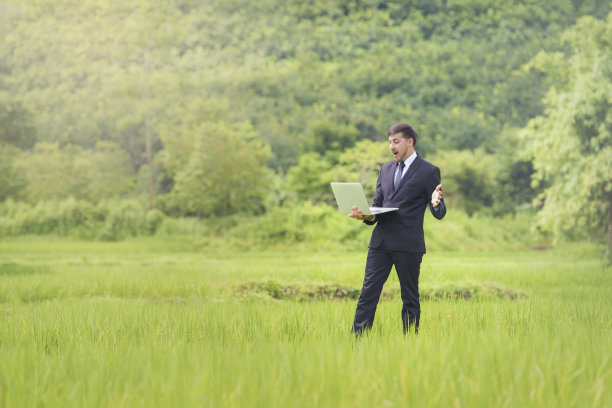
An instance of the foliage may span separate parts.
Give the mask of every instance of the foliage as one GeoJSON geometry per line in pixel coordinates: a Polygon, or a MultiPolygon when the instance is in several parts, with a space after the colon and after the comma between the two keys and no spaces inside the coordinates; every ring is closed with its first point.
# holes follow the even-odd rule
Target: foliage
{"type": "Polygon", "coordinates": [[[534,183],[548,183],[541,196],[543,203],[539,219],[541,227],[551,230],[558,239],[564,236],[602,240],[612,225],[612,98],[612,13],[603,22],[589,17],[581,18],[576,25],[564,35],[563,40],[569,45],[567,53],[541,53],[533,62],[534,66],[550,74],[554,82],[545,100],[547,107],[544,115],[531,120],[523,133],[528,151],[532,154],[535,171],[534,183]]]}
{"type": "Polygon", "coordinates": [[[298,164],[288,170],[286,184],[286,189],[295,192],[297,200],[309,200],[313,202],[326,202],[334,205],[333,197],[329,183],[334,181],[355,182],[361,182],[367,197],[373,199],[379,170],[382,164],[392,159],[386,144],[367,140],[360,140],[355,146],[333,155],[322,156],[316,153],[307,153],[302,155],[298,164]]]}
{"type": "Polygon", "coordinates": [[[311,124],[311,129],[312,135],[309,140],[311,144],[308,148],[322,155],[331,152],[341,151],[354,145],[356,140],[359,135],[359,131],[354,126],[330,121],[319,121],[311,124]]]}
{"type": "Polygon", "coordinates": [[[11,200],[7,201],[0,206],[0,215],[2,235],[39,234],[51,234],[68,235],[76,232],[78,236],[91,236],[95,230],[101,227],[107,211],[103,208],[84,201],[78,201],[73,198],[69,198],[63,201],[54,201],[40,202],[35,205],[31,205],[24,203],[16,203],[11,200]]]}
{"type": "Polygon", "coordinates": [[[520,192],[513,190],[512,177],[530,173],[531,157],[511,159],[515,148],[504,143],[503,135],[507,128],[518,129],[543,112],[542,96],[555,77],[547,67],[528,63],[540,50],[549,53],[565,51],[558,36],[584,13],[602,19],[609,11],[609,3],[596,0],[547,0],[535,2],[474,0],[448,1],[297,1],[263,0],[134,2],[28,1],[20,0],[2,5],[0,61],[0,139],[25,150],[12,164],[13,172],[27,174],[28,185],[1,194],[35,203],[39,200],[74,198],[95,201],[116,196],[149,197],[149,205],[172,215],[219,216],[241,212],[260,213],[294,195],[316,201],[330,201],[326,184],[332,177],[371,177],[370,164],[360,169],[341,160],[341,152],[367,140],[379,139],[390,125],[405,120],[415,125],[421,137],[417,151],[425,157],[449,150],[483,151],[503,162],[493,181],[501,184],[492,203],[473,200],[469,208],[501,214],[514,211],[516,205],[531,198],[535,192],[521,184],[520,192]],[[247,144],[257,152],[248,164],[254,171],[252,176],[242,168],[224,184],[202,175],[211,168],[227,169],[231,142],[219,136],[206,152],[210,137],[235,131],[238,125],[246,133],[247,144]],[[295,192],[279,192],[285,173],[296,184],[295,192]],[[299,177],[313,170],[323,172],[319,177],[311,175],[312,186],[299,177]],[[106,168],[99,162],[113,153],[117,160],[106,168]],[[117,184],[107,182],[116,164],[117,184]],[[274,181],[264,165],[278,173],[274,181]],[[40,158],[49,155],[48,165],[40,158]]]}
{"type": "Polygon", "coordinates": [[[86,200],[93,202],[97,202],[104,199],[109,199],[123,196],[133,191],[133,185],[134,181],[133,170],[130,164],[129,155],[116,144],[112,142],[104,141],[96,142],[94,149],[90,151],[83,151],[73,162],[77,173],[80,184],[74,193],[86,200]]]}
{"type": "Polygon", "coordinates": [[[62,201],[54,200],[39,202],[35,205],[8,200],[0,205],[0,236],[10,236],[34,234],[56,234],[62,236],[71,236],[80,238],[112,241],[121,240],[131,236],[152,235],[159,229],[166,218],[159,210],[147,211],[141,203],[132,200],[112,201],[104,201],[94,204],[90,202],[70,197],[62,201]]]}
{"type": "Polygon", "coordinates": [[[31,203],[53,199],[60,199],[71,196],[93,202],[122,196],[130,192],[133,188],[133,174],[128,155],[114,143],[101,141],[97,143],[92,150],[86,150],[79,146],[70,144],[62,147],[57,143],[37,143],[31,151],[25,151],[17,157],[14,164],[16,171],[23,175],[27,184],[25,191],[27,201],[31,203]]]}
{"type": "MultiPolygon", "coordinates": [[[[514,213],[522,206],[528,206],[531,199],[534,195],[535,191],[530,184],[530,178],[533,172],[530,161],[523,158],[518,151],[509,156],[501,156],[485,152],[482,148],[477,150],[451,151],[440,152],[431,159],[441,170],[441,176],[445,200],[450,208],[462,208],[469,216],[479,211],[485,212],[497,216],[510,213],[514,213]]],[[[512,137],[505,141],[510,142],[516,138],[512,137]]]]}
{"type": "MultiPolygon", "coordinates": [[[[363,249],[367,247],[373,228],[351,219],[334,208],[325,204],[314,205],[307,203],[287,204],[257,217],[239,216],[221,218],[206,221],[204,230],[193,228],[201,238],[197,240],[196,246],[204,250],[222,249],[240,251],[263,251],[275,248],[304,248],[309,251],[328,249],[363,249]]],[[[427,213],[424,224],[427,250],[459,251],[478,250],[487,251],[547,247],[549,244],[545,237],[531,231],[531,215],[523,212],[513,216],[497,217],[475,214],[471,217],[456,208],[440,222],[427,213]]],[[[168,220],[162,228],[169,228],[175,220],[168,220]]]]}
{"type": "Polygon", "coordinates": [[[366,197],[373,199],[376,189],[376,184],[382,164],[392,160],[392,156],[389,150],[388,143],[366,140],[362,140],[356,144],[353,148],[347,149],[339,156],[338,163],[333,169],[332,174],[335,181],[360,182],[363,186],[366,197]]]}
{"type": "Polygon", "coordinates": [[[142,207],[138,202],[128,201],[123,201],[111,207],[105,219],[105,223],[100,236],[102,240],[114,241],[122,239],[127,236],[135,236],[140,234],[149,232],[150,229],[146,226],[146,217],[142,207]]]}
{"type": "MultiPolygon", "coordinates": [[[[186,218],[170,218],[158,209],[147,210],[143,202],[131,200],[108,200],[94,204],[83,200],[69,198],[61,201],[55,200],[40,202],[35,205],[8,200],[0,204],[0,237],[27,235],[57,235],[100,241],[122,241],[134,236],[159,236],[170,242],[185,238],[194,247],[206,251],[225,250],[254,252],[276,248],[303,248],[309,251],[327,249],[366,249],[373,228],[351,219],[326,203],[314,205],[309,202],[287,203],[283,206],[275,207],[256,217],[244,214],[206,219],[186,218]]],[[[458,209],[453,209],[441,222],[426,214],[424,227],[428,251],[488,251],[547,247],[549,243],[546,238],[530,231],[532,217],[529,213],[521,212],[512,217],[508,216],[497,218],[480,214],[470,216],[458,209]]]]}
{"type": "MultiPolygon", "coordinates": [[[[394,122],[410,119],[439,142],[463,148],[489,143],[502,124],[511,121],[518,127],[540,112],[539,100],[545,88],[539,72],[521,70],[521,66],[542,49],[558,50],[557,35],[578,16],[586,13],[601,16],[609,10],[597,1],[574,2],[550,0],[536,3],[463,1],[459,2],[379,2],[315,1],[305,4],[275,0],[254,3],[245,1],[193,3],[176,1],[159,4],[110,1],[103,4],[69,1],[59,3],[46,0],[35,4],[18,2],[5,13],[6,46],[2,48],[3,74],[0,84],[11,94],[19,95],[25,109],[37,113],[34,117],[39,141],[69,143],[92,147],[101,139],[113,140],[129,153],[135,168],[142,166],[146,128],[150,128],[156,151],[163,148],[157,141],[159,126],[179,111],[186,97],[203,96],[217,100],[231,100],[235,118],[252,121],[256,133],[273,148],[274,167],[295,164],[300,152],[291,145],[311,144],[318,133],[307,131],[331,120],[333,126],[347,126],[337,134],[348,137],[371,138],[394,122]],[[343,120],[337,120],[336,112],[345,112],[343,120]]],[[[425,150],[436,150],[434,143],[423,143],[425,150]]],[[[329,146],[316,147],[321,154],[329,146]]]]}
{"type": "Polygon", "coordinates": [[[34,115],[23,107],[21,103],[9,100],[10,99],[0,92],[0,144],[9,144],[17,147],[23,149],[32,147],[36,140],[36,132],[33,123],[34,119],[34,115]]]}
{"type": "Polygon", "coordinates": [[[270,171],[265,165],[270,155],[268,147],[257,138],[250,124],[246,122],[228,124],[221,122],[210,122],[204,117],[197,116],[192,119],[182,120],[162,135],[166,148],[163,153],[164,166],[174,181],[174,186],[169,195],[167,204],[170,210],[177,209],[179,213],[202,216],[222,216],[239,212],[260,213],[266,208],[266,198],[271,180],[270,171]]]}
{"type": "Polygon", "coordinates": [[[330,182],[338,180],[332,179],[330,172],[333,166],[318,153],[307,153],[300,156],[299,162],[295,166],[291,167],[287,173],[286,184],[287,188],[294,192],[297,200],[309,200],[313,202],[328,201],[332,198],[330,194],[330,182]]]}
{"type": "Polygon", "coordinates": [[[27,181],[26,196],[28,201],[35,202],[60,197],[66,197],[73,193],[78,182],[76,180],[77,175],[72,166],[75,157],[81,149],[80,147],[71,145],[61,150],[58,143],[43,143],[39,142],[32,151],[25,152],[19,158],[15,166],[18,172],[25,175],[27,181]]]}
{"type": "Polygon", "coordinates": [[[441,153],[432,161],[441,168],[441,180],[446,202],[450,208],[460,207],[471,216],[477,209],[484,207],[491,207],[493,204],[497,161],[495,156],[486,153],[482,150],[472,151],[467,150],[457,152],[453,151],[441,153]]]}
{"type": "Polygon", "coordinates": [[[25,178],[22,173],[17,170],[14,166],[14,158],[20,153],[19,149],[13,146],[0,142],[0,203],[10,197],[16,198],[20,198],[23,190],[27,183],[25,178]]]}
{"type": "Polygon", "coordinates": [[[313,205],[307,202],[302,204],[287,205],[268,212],[258,217],[239,216],[223,220],[212,220],[208,222],[209,236],[205,237],[200,244],[203,249],[219,247],[224,248],[234,248],[240,250],[261,250],[274,247],[282,247],[289,248],[303,245],[309,247],[316,247],[320,245],[352,245],[363,240],[354,241],[358,234],[366,229],[361,223],[355,222],[340,214],[333,208],[327,205],[313,205]]]}

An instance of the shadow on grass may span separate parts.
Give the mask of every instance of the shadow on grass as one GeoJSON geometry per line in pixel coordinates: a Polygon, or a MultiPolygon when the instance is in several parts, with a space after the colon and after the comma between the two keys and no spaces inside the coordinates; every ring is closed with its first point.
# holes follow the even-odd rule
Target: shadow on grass
{"type": "Polygon", "coordinates": [[[13,276],[26,275],[41,274],[50,273],[51,271],[49,267],[43,266],[36,266],[24,265],[13,263],[5,263],[0,265],[0,277],[5,276],[13,276]]]}

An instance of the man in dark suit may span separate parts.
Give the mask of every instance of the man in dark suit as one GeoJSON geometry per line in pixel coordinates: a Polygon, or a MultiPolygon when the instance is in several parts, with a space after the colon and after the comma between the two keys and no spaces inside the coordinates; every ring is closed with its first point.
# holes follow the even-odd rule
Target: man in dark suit
{"type": "Polygon", "coordinates": [[[403,306],[401,314],[404,332],[408,333],[413,325],[418,334],[420,314],[418,283],[422,258],[426,251],[424,239],[423,224],[425,210],[429,206],[431,212],[435,218],[442,219],[447,212],[442,196],[439,168],[419,157],[414,150],[417,140],[417,133],[410,125],[401,123],[392,126],[388,131],[390,148],[395,160],[382,165],[379,175],[373,204],[377,207],[396,207],[400,210],[376,215],[363,215],[359,208],[353,207],[351,217],[370,225],[375,225],[370,241],[363,284],[354,319],[353,332],[358,335],[372,326],[381,292],[392,267],[395,266],[401,287],[403,306]]]}

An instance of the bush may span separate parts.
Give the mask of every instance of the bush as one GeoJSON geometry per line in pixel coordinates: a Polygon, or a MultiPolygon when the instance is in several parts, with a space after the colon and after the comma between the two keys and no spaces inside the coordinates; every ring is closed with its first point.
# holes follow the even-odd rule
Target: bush
{"type": "Polygon", "coordinates": [[[160,210],[146,211],[144,206],[136,201],[130,200],[101,202],[96,205],[89,202],[70,198],[61,201],[55,200],[40,202],[34,206],[26,203],[9,200],[0,204],[0,233],[4,236],[12,236],[26,234],[54,234],[89,239],[119,240],[129,236],[146,235],[154,234],[166,218],[160,210]]]}
{"type": "Polygon", "coordinates": [[[138,202],[130,200],[131,201],[122,201],[112,208],[106,218],[104,227],[100,236],[101,240],[114,241],[123,239],[129,236],[137,236],[148,230],[146,219],[146,215],[142,207],[138,202]]]}
{"type": "MultiPolygon", "coordinates": [[[[196,248],[207,250],[221,249],[236,250],[260,250],[291,248],[302,248],[306,250],[366,250],[373,227],[368,226],[350,219],[335,208],[324,204],[314,205],[308,202],[279,208],[257,217],[247,216],[239,216],[220,218],[206,221],[203,234],[195,243],[196,248]]],[[[477,213],[469,217],[465,212],[451,209],[442,221],[436,220],[426,211],[424,224],[426,245],[428,250],[462,251],[467,250],[511,250],[547,246],[547,241],[530,228],[533,215],[529,212],[523,212],[498,218],[477,213]]]]}
{"type": "MultiPolygon", "coordinates": [[[[351,248],[362,247],[367,244],[370,228],[339,213],[337,209],[324,204],[316,205],[307,202],[278,208],[259,217],[241,217],[233,220],[234,226],[228,225],[227,220],[217,220],[224,223],[224,228],[210,225],[211,230],[216,230],[222,237],[222,245],[241,250],[287,247],[298,245],[312,248],[347,247],[351,248]],[[362,239],[357,238],[362,234],[362,239]]],[[[208,246],[212,245],[209,240],[208,246]]]]}
{"type": "Polygon", "coordinates": [[[55,233],[61,235],[68,235],[75,232],[80,236],[86,235],[100,225],[105,215],[105,210],[85,201],[78,201],[71,197],[62,201],[53,200],[39,203],[34,206],[24,203],[15,203],[8,201],[1,206],[0,213],[4,214],[6,218],[3,223],[5,232],[9,235],[28,234],[44,234],[55,233]]]}
{"type": "Polygon", "coordinates": [[[157,209],[152,209],[147,212],[145,218],[146,228],[146,232],[151,235],[155,234],[166,217],[163,212],[157,209]]]}
{"type": "MultiPolygon", "coordinates": [[[[300,248],[311,251],[324,250],[366,250],[373,227],[357,222],[338,212],[337,208],[324,204],[315,205],[309,202],[278,207],[260,216],[240,215],[213,218],[204,220],[196,218],[170,218],[158,209],[147,211],[145,204],[132,200],[102,202],[96,205],[71,198],[66,200],[42,202],[34,206],[9,200],[0,204],[0,235],[5,236],[14,236],[22,234],[54,234],[81,238],[114,241],[136,236],[156,235],[166,237],[186,237],[193,242],[194,248],[202,250],[229,250],[234,251],[300,248]]],[[[464,212],[451,208],[443,221],[436,220],[426,212],[424,225],[427,250],[461,251],[466,250],[504,250],[546,246],[546,241],[531,230],[532,213],[523,212],[501,218],[496,218],[477,213],[470,217],[464,212]]]]}

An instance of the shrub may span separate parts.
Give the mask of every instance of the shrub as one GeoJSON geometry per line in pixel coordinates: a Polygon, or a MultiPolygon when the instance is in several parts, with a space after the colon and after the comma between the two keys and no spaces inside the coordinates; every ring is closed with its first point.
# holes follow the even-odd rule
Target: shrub
{"type": "Polygon", "coordinates": [[[121,201],[111,209],[107,217],[100,237],[102,240],[117,241],[129,236],[137,236],[148,230],[145,211],[142,206],[138,202],[131,200],[121,201]]]}
{"type": "MultiPolygon", "coordinates": [[[[8,200],[0,205],[0,233],[3,237],[24,234],[54,234],[89,239],[115,241],[135,236],[154,235],[169,237],[185,236],[193,242],[194,248],[202,250],[260,250],[290,248],[303,248],[309,250],[365,250],[373,228],[353,220],[338,212],[337,208],[324,204],[299,203],[278,207],[259,216],[245,215],[236,215],[206,219],[190,218],[170,218],[158,209],[147,211],[146,204],[133,200],[107,201],[96,204],[70,198],[62,201],[46,201],[34,205],[8,200]]],[[[506,250],[542,246],[542,238],[530,229],[532,214],[525,212],[499,218],[477,214],[470,217],[462,211],[450,208],[446,217],[441,221],[436,220],[426,212],[424,225],[427,250],[461,251],[466,250],[506,250]]]]}

